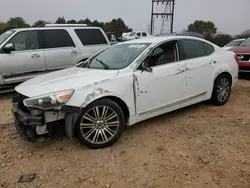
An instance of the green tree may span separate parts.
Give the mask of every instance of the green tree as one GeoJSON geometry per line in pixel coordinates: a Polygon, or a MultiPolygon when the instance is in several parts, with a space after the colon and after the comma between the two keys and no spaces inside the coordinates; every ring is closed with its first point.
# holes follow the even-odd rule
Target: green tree
{"type": "Polygon", "coordinates": [[[110,22],[105,23],[104,28],[104,29],[106,32],[110,32],[110,31],[114,32],[116,37],[120,37],[121,36],[123,32],[129,32],[133,30],[130,28],[128,28],[128,27],[121,18],[117,18],[119,19],[114,19],[110,22]]]}
{"type": "Polygon", "coordinates": [[[33,25],[33,27],[38,27],[38,26],[46,24],[46,22],[42,20],[40,20],[36,21],[33,25]]]}
{"type": "Polygon", "coordinates": [[[218,45],[218,46],[222,47],[227,44],[234,39],[233,38],[233,37],[227,34],[219,34],[215,36],[214,35],[213,42],[214,43],[218,45]]]}
{"type": "Polygon", "coordinates": [[[76,20],[72,19],[73,20],[69,20],[65,23],[72,24],[77,24],[78,22],[76,20]]]}
{"type": "Polygon", "coordinates": [[[206,39],[211,40],[212,40],[213,35],[217,33],[217,28],[216,28],[214,23],[210,21],[208,21],[196,20],[195,22],[189,25],[188,26],[188,31],[192,32],[196,32],[202,34],[206,39]]]}
{"type": "Polygon", "coordinates": [[[7,25],[14,28],[21,28],[30,27],[30,25],[25,22],[23,18],[19,17],[13,17],[15,18],[11,18],[7,21],[7,25]]]}
{"type": "Polygon", "coordinates": [[[239,35],[236,35],[235,37],[236,39],[241,38],[249,38],[250,36],[250,29],[248,30],[247,30],[243,32],[239,35]]]}
{"type": "Polygon", "coordinates": [[[57,21],[56,19],[56,24],[65,24],[66,22],[65,18],[63,17],[58,17],[57,21]]]}

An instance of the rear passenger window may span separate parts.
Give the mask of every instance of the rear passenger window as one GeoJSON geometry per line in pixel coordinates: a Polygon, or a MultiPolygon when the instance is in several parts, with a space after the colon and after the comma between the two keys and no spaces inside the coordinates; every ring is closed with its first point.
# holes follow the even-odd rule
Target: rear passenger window
{"type": "Polygon", "coordinates": [[[144,32],[142,32],[142,36],[146,36],[148,35],[144,32]]]}
{"type": "Polygon", "coordinates": [[[56,30],[44,30],[42,31],[43,41],[42,39],[43,48],[54,48],[69,47],[73,47],[75,46],[73,41],[72,39],[66,30],[60,29],[56,30]]]}
{"type": "Polygon", "coordinates": [[[182,43],[185,53],[186,59],[202,57],[202,56],[206,56],[206,53],[203,42],[195,40],[188,39],[184,39],[183,38],[182,43]]]}
{"type": "Polygon", "coordinates": [[[211,45],[204,43],[205,50],[207,55],[209,55],[213,53],[214,51],[214,49],[211,45]]]}
{"type": "Polygon", "coordinates": [[[103,44],[107,44],[107,41],[102,32],[98,29],[75,29],[75,33],[76,33],[80,40],[83,45],[92,45],[103,44]]]}

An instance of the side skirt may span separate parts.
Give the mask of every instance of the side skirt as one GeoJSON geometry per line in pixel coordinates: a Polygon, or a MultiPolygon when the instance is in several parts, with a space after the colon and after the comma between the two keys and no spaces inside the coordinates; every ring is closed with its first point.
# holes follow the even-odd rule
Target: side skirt
{"type": "Polygon", "coordinates": [[[130,126],[141,121],[143,121],[160,115],[173,111],[189,106],[206,100],[210,97],[207,96],[208,93],[207,92],[203,92],[203,93],[198,94],[181,100],[171,103],[167,105],[162,106],[155,109],[154,109],[140,113],[139,114],[138,116],[130,117],[129,126],[130,126]]]}

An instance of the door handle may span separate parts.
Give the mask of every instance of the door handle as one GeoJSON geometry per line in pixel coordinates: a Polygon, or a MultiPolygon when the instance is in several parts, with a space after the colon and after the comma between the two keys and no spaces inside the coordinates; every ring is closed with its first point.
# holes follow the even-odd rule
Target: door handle
{"type": "Polygon", "coordinates": [[[76,54],[79,53],[75,50],[74,50],[70,53],[72,54],[76,54]]]}
{"type": "Polygon", "coordinates": [[[30,57],[35,58],[39,58],[41,56],[38,54],[34,54],[30,57]]]}

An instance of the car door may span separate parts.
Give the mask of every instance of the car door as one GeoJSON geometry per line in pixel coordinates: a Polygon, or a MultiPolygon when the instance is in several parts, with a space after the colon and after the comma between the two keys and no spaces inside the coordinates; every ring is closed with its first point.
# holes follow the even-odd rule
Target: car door
{"type": "Polygon", "coordinates": [[[140,115],[145,115],[172,107],[182,103],[182,101],[186,96],[186,82],[185,61],[179,61],[178,48],[176,41],[170,41],[172,42],[167,42],[159,46],[154,50],[154,54],[157,54],[157,51],[163,51],[163,53],[159,55],[155,55],[152,57],[147,57],[145,61],[147,61],[148,66],[152,67],[152,72],[144,70],[145,71],[141,71],[139,66],[139,70],[135,71],[134,77],[135,77],[137,85],[135,89],[137,93],[136,99],[136,103],[137,113],[140,115]]]}
{"type": "Polygon", "coordinates": [[[45,64],[48,71],[58,70],[61,69],[66,68],[71,66],[73,61],[77,58],[78,52],[77,46],[76,46],[68,32],[64,29],[47,29],[41,31],[42,42],[42,46],[44,50],[45,58],[45,64]]]}
{"type": "Polygon", "coordinates": [[[14,47],[13,51],[7,52],[3,49],[1,49],[0,60],[0,71],[2,74],[5,84],[9,84],[21,82],[33,77],[38,74],[42,74],[46,71],[44,59],[44,53],[40,46],[38,38],[38,31],[32,30],[25,31],[21,31],[17,33],[8,41],[6,43],[3,48],[7,45],[12,43],[14,47]]]}
{"type": "Polygon", "coordinates": [[[187,95],[190,97],[194,97],[205,96],[211,88],[211,84],[213,83],[213,70],[215,59],[215,57],[211,54],[213,51],[213,47],[210,45],[199,40],[193,39],[182,39],[184,40],[180,40],[182,47],[183,52],[185,55],[184,59],[185,59],[186,64],[187,84],[188,89],[187,90],[187,95]]]}

